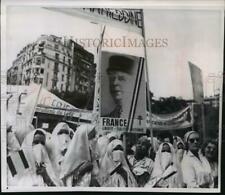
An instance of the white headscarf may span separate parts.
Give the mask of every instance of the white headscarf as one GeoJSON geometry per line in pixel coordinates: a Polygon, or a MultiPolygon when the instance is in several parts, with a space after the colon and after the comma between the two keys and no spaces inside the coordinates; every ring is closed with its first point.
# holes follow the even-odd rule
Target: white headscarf
{"type": "MultiPolygon", "coordinates": [[[[114,140],[113,140],[108,144],[106,152],[104,157],[101,162],[100,166],[99,179],[100,185],[104,185],[105,181],[110,177],[114,177],[109,175],[116,167],[118,165],[114,162],[113,157],[113,150],[118,146],[124,147],[121,141],[117,139],[114,140]]],[[[119,155],[120,159],[118,159],[122,164],[122,166],[127,173],[128,179],[128,187],[137,187],[137,184],[135,179],[130,170],[125,158],[124,153],[122,154],[124,155],[119,155]]],[[[123,182],[125,181],[120,181],[119,177],[118,179],[117,177],[118,181],[113,182],[117,184],[118,183],[123,182]]]]}
{"type": "Polygon", "coordinates": [[[168,175],[171,171],[176,172],[176,173],[165,180],[164,179],[161,187],[168,187],[175,188],[179,187],[179,179],[180,174],[177,174],[179,170],[177,168],[177,161],[174,149],[171,143],[162,143],[159,147],[158,152],[157,152],[154,164],[153,172],[151,178],[152,179],[154,179],[158,177],[160,178],[163,175],[168,175]],[[171,153],[171,157],[170,159],[166,159],[170,157],[169,156],[166,158],[162,159],[162,149],[164,145],[165,144],[169,145],[169,146],[171,153]],[[166,163],[171,163],[168,169],[163,166],[164,162],[161,162],[164,160],[168,162],[166,163]]]}
{"type": "Polygon", "coordinates": [[[90,151],[90,140],[88,140],[88,135],[93,129],[94,131],[95,126],[90,124],[86,124],[79,126],[74,134],[74,135],[69,146],[64,158],[64,160],[61,166],[61,170],[60,177],[62,179],[67,176],[69,175],[77,168],[82,164],[86,162],[91,162],[92,158],[90,151]]]}
{"type": "Polygon", "coordinates": [[[189,138],[191,134],[195,133],[200,134],[196,131],[188,131],[184,136],[184,142],[187,143],[188,143],[189,138]]]}
{"type": "Polygon", "coordinates": [[[68,147],[71,141],[70,137],[69,133],[70,135],[71,130],[68,124],[63,122],[59,122],[61,123],[58,123],[54,129],[53,129],[51,138],[50,143],[51,151],[50,158],[53,164],[54,169],[58,177],[60,173],[60,162],[63,161],[64,157],[61,152],[65,149],[67,148],[68,150],[68,147]],[[67,143],[68,145],[61,146],[60,143],[60,136],[58,134],[60,130],[61,130],[64,129],[68,130],[69,134],[68,133],[69,139],[70,141],[67,143]]]}
{"type": "Polygon", "coordinates": [[[50,149],[49,145],[50,137],[51,139],[51,134],[42,129],[36,129],[28,134],[25,138],[22,144],[21,148],[23,149],[24,153],[27,158],[28,162],[31,167],[29,168],[33,175],[36,175],[36,161],[40,161],[44,162],[48,174],[51,179],[55,184],[55,185],[59,186],[62,184],[56,176],[54,171],[52,165],[51,161],[50,161],[48,153],[50,149]],[[37,132],[35,131],[41,131],[45,136],[45,146],[43,146],[40,144],[34,146],[32,145],[35,133],[37,132]]]}
{"type": "Polygon", "coordinates": [[[109,139],[105,136],[101,136],[103,137],[98,138],[97,145],[98,148],[100,161],[102,160],[105,154],[107,149],[107,145],[109,144],[109,139]]]}

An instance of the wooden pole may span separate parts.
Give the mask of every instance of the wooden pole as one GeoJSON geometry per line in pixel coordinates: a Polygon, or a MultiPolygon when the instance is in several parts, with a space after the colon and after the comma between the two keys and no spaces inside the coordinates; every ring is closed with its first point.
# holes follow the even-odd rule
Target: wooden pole
{"type": "Polygon", "coordinates": [[[123,134],[123,141],[122,139],[123,143],[124,147],[123,145],[124,149],[124,154],[126,157],[127,154],[127,150],[126,152],[127,148],[127,147],[126,143],[127,145],[126,141],[126,137],[127,135],[125,131],[123,134]]]}
{"type": "MultiPolygon", "coordinates": [[[[154,147],[153,141],[154,143],[153,134],[152,120],[151,103],[151,97],[149,96],[150,88],[149,83],[149,79],[148,66],[147,51],[146,46],[144,47],[145,53],[145,70],[146,74],[147,86],[147,99],[148,103],[149,119],[150,119],[149,122],[149,126],[151,138],[151,142],[153,147],[154,147]]],[[[142,32],[144,40],[145,43],[146,40],[145,33],[144,16],[143,10],[141,10],[142,16],[142,20],[143,24],[142,22],[143,27],[142,28],[142,32]]],[[[156,149],[157,148],[153,148],[155,152],[156,149]]]]}
{"type": "Polygon", "coordinates": [[[194,122],[195,124],[194,115],[194,103],[193,102],[191,103],[192,109],[192,121],[193,119],[192,124],[192,131],[194,131],[194,122]]]}
{"type": "Polygon", "coordinates": [[[100,112],[101,106],[101,67],[102,49],[102,44],[106,27],[104,24],[102,31],[102,33],[100,35],[100,42],[97,48],[98,59],[97,66],[95,85],[95,89],[94,102],[93,108],[94,114],[95,112],[97,116],[96,123],[98,130],[98,134],[101,133],[103,133],[102,130],[100,123],[101,115],[100,117],[101,111],[100,112]]]}

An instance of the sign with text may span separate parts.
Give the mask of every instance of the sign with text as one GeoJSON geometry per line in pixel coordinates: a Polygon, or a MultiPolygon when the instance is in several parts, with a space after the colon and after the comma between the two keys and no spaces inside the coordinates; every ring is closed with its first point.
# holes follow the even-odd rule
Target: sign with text
{"type": "Polygon", "coordinates": [[[101,71],[101,110],[100,114],[102,118],[101,121],[101,129],[107,131],[117,130],[118,131],[138,132],[143,133],[146,129],[146,114],[145,83],[143,71],[144,59],[135,56],[127,55],[111,52],[102,52],[101,71]]]}

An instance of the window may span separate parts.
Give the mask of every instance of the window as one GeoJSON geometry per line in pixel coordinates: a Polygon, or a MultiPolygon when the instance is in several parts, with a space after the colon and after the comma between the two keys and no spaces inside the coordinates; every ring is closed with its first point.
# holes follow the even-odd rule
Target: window
{"type": "Polygon", "coordinates": [[[39,74],[39,68],[36,68],[35,74],[39,74]]]}
{"type": "Polygon", "coordinates": [[[38,57],[36,59],[36,65],[41,65],[41,59],[42,58],[38,57]]]}
{"type": "Polygon", "coordinates": [[[52,81],[52,88],[55,89],[56,87],[56,81],[52,81]]]}
{"type": "Polygon", "coordinates": [[[65,71],[65,65],[61,65],[63,66],[63,71],[65,71]]]}
{"type": "Polygon", "coordinates": [[[41,67],[40,73],[43,74],[44,73],[44,69],[42,68],[41,67]]]}
{"type": "Polygon", "coordinates": [[[71,59],[68,59],[68,64],[71,65],[71,59]]]}
{"type": "Polygon", "coordinates": [[[63,91],[63,84],[61,84],[61,91],[63,91]]]}
{"type": "Polygon", "coordinates": [[[65,55],[63,58],[63,63],[65,63],[65,55]]]}
{"type": "Polygon", "coordinates": [[[39,84],[42,84],[43,82],[43,78],[39,78],[39,84]]]}
{"type": "Polygon", "coordinates": [[[45,57],[42,57],[42,62],[44,65],[45,61],[45,57]]]}
{"type": "Polygon", "coordinates": [[[47,72],[46,79],[46,87],[48,83],[48,74],[47,72]]]}
{"type": "Polygon", "coordinates": [[[52,45],[51,44],[47,44],[47,48],[48,46],[51,50],[52,49],[52,45]]]}
{"type": "Polygon", "coordinates": [[[62,75],[62,81],[64,81],[64,75],[62,75]]]}
{"type": "Polygon", "coordinates": [[[55,53],[55,57],[58,61],[59,59],[59,54],[57,53],[55,53]]]}
{"type": "Polygon", "coordinates": [[[55,70],[58,70],[58,67],[59,63],[55,62],[54,67],[55,70]]]}
{"type": "Polygon", "coordinates": [[[59,45],[57,44],[55,44],[55,49],[59,50],[57,49],[59,49],[59,45]]]}

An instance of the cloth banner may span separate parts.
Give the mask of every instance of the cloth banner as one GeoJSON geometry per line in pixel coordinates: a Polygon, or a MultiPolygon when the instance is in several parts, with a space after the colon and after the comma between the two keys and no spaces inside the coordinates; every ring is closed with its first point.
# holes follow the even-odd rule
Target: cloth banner
{"type": "MultiPolygon", "coordinates": [[[[175,113],[167,114],[155,115],[157,114],[152,114],[152,124],[153,130],[173,130],[187,128],[191,127],[193,124],[192,108],[193,107],[189,106],[175,113]]],[[[150,119],[149,112],[147,112],[147,125],[148,127],[150,123],[150,119]]]]}

